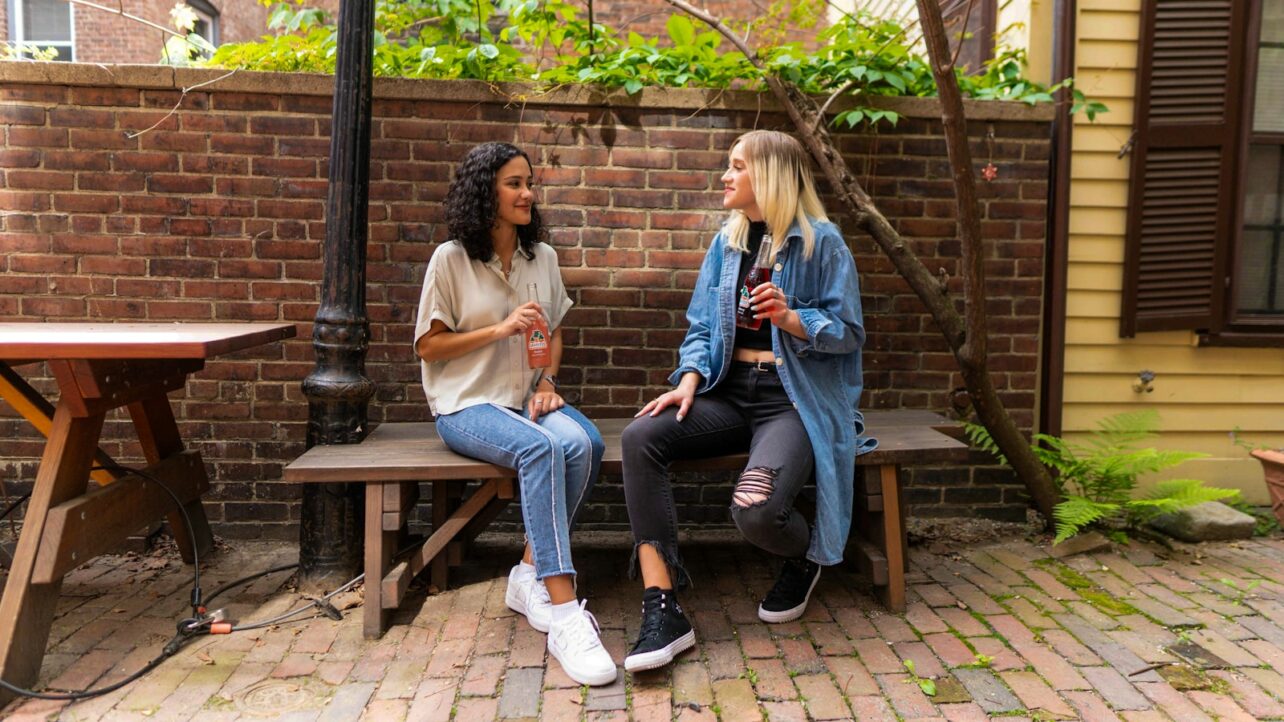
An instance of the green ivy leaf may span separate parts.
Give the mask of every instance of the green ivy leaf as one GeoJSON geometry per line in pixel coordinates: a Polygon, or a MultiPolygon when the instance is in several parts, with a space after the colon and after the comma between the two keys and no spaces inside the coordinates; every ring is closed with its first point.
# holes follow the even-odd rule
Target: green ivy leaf
{"type": "Polygon", "coordinates": [[[693,23],[684,15],[675,13],[671,15],[666,23],[666,29],[670,37],[678,47],[690,46],[695,43],[695,33],[693,23]]]}

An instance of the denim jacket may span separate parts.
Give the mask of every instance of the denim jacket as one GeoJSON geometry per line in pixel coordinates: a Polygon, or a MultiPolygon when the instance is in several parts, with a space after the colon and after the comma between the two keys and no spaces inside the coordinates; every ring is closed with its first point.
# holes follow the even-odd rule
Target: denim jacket
{"type": "MultiPolygon", "coordinates": [[[[858,406],[863,386],[861,351],[865,338],[855,262],[836,225],[829,222],[812,222],[816,245],[810,259],[804,259],[800,226],[792,226],[775,261],[773,279],[797,312],[806,331],[807,341],[773,328],[772,345],[783,386],[800,415],[814,450],[817,497],[817,516],[807,557],[821,566],[841,562],[852,519],[855,456],[873,450],[877,441],[863,436],[864,422],[858,406]]],[[[690,326],[679,352],[679,367],[668,379],[675,385],[690,370],[703,377],[696,394],[706,393],[724,379],[731,364],[735,330],[734,317],[739,288],[739,257],[733,252],[729,258],[724,228],[715,238],[704,259],[687,313],[690,326]]]]}

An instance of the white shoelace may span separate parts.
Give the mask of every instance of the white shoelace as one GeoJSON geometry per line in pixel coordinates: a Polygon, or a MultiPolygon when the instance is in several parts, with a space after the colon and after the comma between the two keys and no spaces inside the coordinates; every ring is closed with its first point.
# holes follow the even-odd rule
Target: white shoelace
{"type": "Polygon", "coordinates": [[[571,618],[562,629],[562,637],[564,641],[564,647],[567,651],[582,652],[589,652],[602,647],[599,635],[600,628],[593,614],[586,610],[587,599],[579,601],[580,613],[571,618]]]}
{"type": "Polygon", "coordinates": [[[551,605],[551,600],[546,586],[543,581],[532,578],[528,604],[533,605],[543,605],[547,606],[551,605]]]}

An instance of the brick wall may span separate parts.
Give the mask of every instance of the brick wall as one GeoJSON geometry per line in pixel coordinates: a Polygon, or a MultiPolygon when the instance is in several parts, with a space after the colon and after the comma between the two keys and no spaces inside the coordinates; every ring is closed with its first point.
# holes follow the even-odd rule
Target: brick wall
{"type": "MultiPolygon", "coordinates": [[[[309,327],[318,301],[332,78],[243,73],[190,93],[172,116],[179,89],[216,76],[213,71],[0,62],[0,320],[287,321],[299,324],[299,338],[252,354],[212,361],[175,399],[186,440],[202,452],[215,483],[208,507],[220,534],[293,538],[299,489],[278,482],[282,466],[303,451],[306,404],[298,385],[313,366],[309,327]]],[[[468,82],[376,81],[372,148],[368,304],[372,329],[367,371],[377,385],[370,420],[421,420],[428,416],[410,343],[422,274],[436,243],[445,239],[440,205],[455,162],[477,142],[506,139],[526,147],[537,162],[542,203],[576,308],[569,315],[564,383],[587,412],[603,417],[629,415],[665,381],[685,328],[683,314],[702,254],[721,218],[718,180],[731,139],[749,128],[786,126],[767,99],[744,93],[646,90],[637,98],[566,90],[522,106],[468,82]]],[[[1000,177],[982,188],[985,232],[996,241],[988,265],[995,382],[1022,425],[1031,425],[1035,398],[1045,204],[1048,110],[989,103],[969,105],[978,164],[992,159],[1000,177]]],[[[914,248],[958,286],[952,186],[933,100],[900,100],[893,105],[906,115],[897,128],[840,136],[851,164],[914,248]]],[[[869,238],[848,233],[861,271],[868,336],[865,407],[950,410],[960,379],[946,347],[918,302],[869,238]]],[[[1023,509],[1008,475],[980,467],[916,471],[910,493],[918,514],[1016,517],[1023,509]]],[[[0,476],[12,495],[33,477],[42,441],[29,426],[0,407],[0,476]]],[[[688,478],[681,493],[691,519],[726,522],[726,487],[704,488],[688,478]]],[[[626,524],[619,481],[606,479],[586,522],[612,529],[626,524]]],[[[107,424],[104,446],[114,457],[138,458],[126,424],[118,417],[107,424]]],[[[36,366],[22,368],[45,393],[56,390],[36,366]]],[[[830,202],[836,222],[854,227],[830,202]]]]}

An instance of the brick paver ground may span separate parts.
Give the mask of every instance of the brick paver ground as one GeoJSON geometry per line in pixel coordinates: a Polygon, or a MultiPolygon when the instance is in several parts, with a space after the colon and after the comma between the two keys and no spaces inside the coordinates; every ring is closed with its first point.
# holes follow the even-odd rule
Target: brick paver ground
{"type": "MultiPolygon", "coordinates": [[[[705,543],[686,546],[687,562],[698,583],[681,597],[696,623],[700,644],[668,669],[632,676],[621,673],[614,686],[578,688],[544,652],[544,638],[504,607],[505,574],[519,547],[498,539],[480,548],[446,593],[411,595],[382,640],[362,639],[359,608],[340,621],[318,618],[228,636],[202,637],[138,682],[105,697],[74,703],[17,701],[2,712],[5,719],[126,720],[479,720],[524,718],[613,720],[1050,719],[1129,720],[1284,719],[1284,540],[1278,538],[1168,549],[1140,544],[1109,553],[1052,561],[1044,544],[1018,538],[941,553],[914,549],[908,613],[888,616],[864,591],[860,579],[844,571],[827,571],[803,620],[771,627],[756,621],[756,602],[773,580],[759,553],[736,543],[705,543]]],[[[189,576],[175,557],[104,557],[72,573],[65,584],[41,679],[44,687],[77,688],[108,683],[141,666],[158,651],[185,610],[189,576]]],[[[620,661],[638,625],[640,589],[623,575],[626,546],[582,543],[576,548],[581,584],[611,654],[620,661]]],[[[235,576],[293,560],[291,545],[238,542],[213,557],[202,585],[208,593],[235,576]]],[[[299,599],[285,587],[290,573],[282,571],[217,600],[235,619],[258,620],[291,608],[299,599]]]]}

